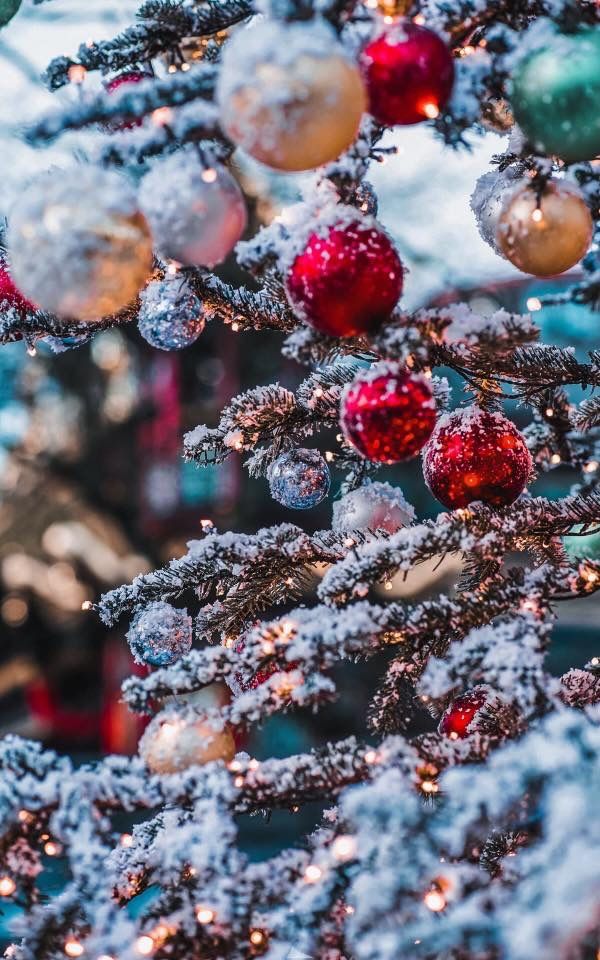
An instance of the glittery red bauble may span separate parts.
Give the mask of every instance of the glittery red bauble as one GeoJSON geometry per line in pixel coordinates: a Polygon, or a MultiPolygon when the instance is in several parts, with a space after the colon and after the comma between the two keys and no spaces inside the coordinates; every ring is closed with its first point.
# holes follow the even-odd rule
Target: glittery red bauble
{"type": "Polygon", "coordinates": [[[403,270],[401,261],[391,241],[383,230],[372,225],[368,221],[357,220],[345,225],[334,226],[311,235],[303,252],[297,255],[287,276],[286,287],[289,300],[297,315],[305,322],[317,330],[330,336],[343,337],[355,336],[374,329],[387,318],[396,305],[403,286],[403,270]]]}
{"type": "Polygon", "coordinates": [[[452,738],[464,738],[471,733],[470,727],[477,713],[484,705],[488,698],[486,689],[474,688],[454,700],[446,710],[442,716],[438,727],[439,733],[452,738]]]}
{"type": "MultiPolygon", "coordinates": [[[[118,90],[125,85],[138,83],[148,79],[152,74],[135,71],[122,73],[105,82],[105,88],[108,93],[112,93],[118,90]]],[[[137,118],[129,121],[113,121],[108,124],[109,128],[113,130],[125,130],[134,128],[142,125],[143,118],[137,118]]]]}
{"type": "Polygon", "coordinates": [[[532,460],[523,437],[514,424],[500,413],[489,413],[473,407],[455,411],[441,419],[423,455],[423,470],[425,479],[431,491],[440,502],[450,509],[462,508],[476,500],[495,506],[503,506],[514,502],[526,487],[532,468],[532,460]]]}
{"type": "Polygon", "coordinates": [[[7,306],[13,308],[23,315],[30,311],[35,311],[36,307],[28,300],[24,296],[14,283],[6,267],[0,265],[0,311],[7,306]]]}
{"type": "Polygon", "coordinates": [[[357,378],[346,390],[342,398],[340,414],[340,423],[345,437],[361,455],[370,460],[385,463],[392,463],[406,460],[416,455],[429,439],[435,426],[436,412],[432,391],[427,379],[420,375],[413,375],[403,368],[377,367],[357,378]]]}
{"type": "Polygon", "coordinates": [[[431,30],[408,21],[402,21],[388,30],[365,48],[362,55],[363,70],[369,98],[369,111],[378,122],[387,125],[405,125],[435,118],[447,103],[452,90],[454,75],[454,67],[451,52],[441,38],[431,30]]]}

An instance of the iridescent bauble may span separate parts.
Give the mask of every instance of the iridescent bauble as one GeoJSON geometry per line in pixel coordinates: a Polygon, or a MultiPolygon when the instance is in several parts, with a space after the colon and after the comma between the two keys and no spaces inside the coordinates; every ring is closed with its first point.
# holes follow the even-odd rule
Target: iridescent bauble
{"type": "Polygon", "coordinates": [[[367,45],[362,54],[361,61],[369,99],[369,112],[379,123],[387,125],[406,125],[437,117],[448,101],[452,91],[454,76],[454,66],[451,52],[442,39],[434,32],[409,20],[404,20],[386,29],[384,33],[367,45]]]}
{"type": "Polygon", "coordinates": [[[8,309],[14,309],[20,316],[24,316],[29,312],[36,310],[35,305],[25,298],[14,282],[10,273],[7,267],[0,265],[0,311],[2,312],[8,309]]]}
{"type": "Polygon", "coordinates": [[[295,258],[286,276],[286,292],[291,305],[299,318],[320,332],[330,336],[345,337],[359,335],[375,329],[388,318],[395,307],[402,291],[403,269],[401,261],[391,241],[383,229],[370,218],[356,218],[349,222],[320,227],[310,235],[303,249],[295,258]]]}
{"type": "Polygon", "coordinates": [[[423,453],[423,471],[426,482],[434,496],[449,509],[463,508],[472,502],[479,501],[498,507],[513,503],[524,490],[532,472],[532,459],[523,437],[514,424],[501,413],[490,413],[473,406],[443,415],[423,453]]]}
{"type": "Polygon", "coordinates": [[[223,128],[232,141],[258,160],[278,170],[287,171],[309,170],[336,159],[355,139],[366,104],[366,96],[359,69],[340,45],[332,28],[323,21],[314,19],[309,22],[283,23],[271,20],[264,20],[238,32],[225,46],[217,90],[223,128]]]}
{"type": "Polygon", "coordinates": [[[499,220],[507,199],[515,189],[516,185],[523,180],[523,173],[512,165],[503,171],[489,171],[478,178],[472,195],[470,199],[470,205],[475,216],[479,232],[483,240],[497,253],[502,254],[495,239],[499,220]]]}
{"type": "Polygon", "coordinates": [[[20,8],[22,0],[0,0],[0,26],[6,25],[14,16],[20,8]]]}
{"type": "Polygon", "coordinates": [[[118,312],[133,302],[152,270],[152,240],[148,224],[138,209],[135,193],[126,179],[115,172],[89,166],[81,166],[67,171],[54,169],[35,180],[18,198],[9,220],[8,237],[12,275],[23,294],[47,312],[84,321],[93,321],[118,312]]]}
{"type": "Polygon", "coordinates": [[[202,303],[183,276],[176,276],[150,282],[140,296],[141,303],[138,318],[138,327],[141,335],[151,345],[162,350],[180,350],[194,343],[203,331],[205,324],[202,303]]]}
{"type": "Polygon", "coordinates": [[[191,650],[193,639],[192,619],[185,609],[179,609],[164,601],[155,601],[142,608],[135,614],[127,634],[127,639],[136,662],[156,666],[166,666],[174,663],[191,650]]]}
{"type": "Polygon", "coordinates": [[[216,760],[230,761],[235,755],[236,750],[233,735],[228,725],[220,730],[215,730],[205,717],[196,713],[193,708],[189,707],[182,710],[167,708],[156,715],[146,729],[139,743],[139,754],[151,772],[155,774],[167,775],[183,771],[194,765],[203,765],[216,760]]]}
{"type": "MultiPolygon", "coordinates": [[[[129,71],[120,74],[105,81],[105,89],[110,94],[129,85],[135,86],[139,83],[152,77],[151,72],[129,71]]],[[[143,118],[139,117],[131,120],[121,121],[109,121],[107,126],[109,130],[123,130],[132,129],[143,124],[143,118]]]]}
{"type": "Polygon", "coordinates": [[[512,80],[511,103],[517,123],[537,152],[558,156],[568,163],[594,159],[600,151],[600,27],[581,26],[575,33],[565,34],[556,33],[550,41],[544,34],[544,46],[531,52],[517,67],[512,80]]]}
{"type": "Polygon", "coordinates": [[[246,206],[242,192],[236,180],[226,168],[218,163],[207,167],[193,150],[180,150],[158,161],[141,182],[139,193],[140,208],[150,223],[156,244],[162,256],[188,266],[214,266],[225,259],[242,235],[247,223],[246,206]]]}
{"type": "Polygon", "coordinates": [[[589,249],[593,233],[593,223],[590,210],[578,188],[573,184],[562,181],[548,181],[540,200],[530,185],[523,186],[507,196],[496,230],[496,242],[503,255],[522,271],[540,277],[547,277],[562,273],[577,264],[589,249]]]}
{"type": "Polygon", "coordinates": [[[280,455],[270,467],[268,475],[271,496],[280,504],[290,509],[309,509],[317,505],[327,496],[330,486],[330,472],[326,461],[316,449],[299,448],[280,455]]]}
{"type": "Polygon", "coordinates": [[[406,500],[400,488],[384,482],[368,482],[349,492],[333,504],[332,530],[339,533],[349,533],[353,531],[372,531],[383,530],[391,534],[412,523],[415,517],[414,508],[406,500]]]}
{"type": "Polygon", "coordinates": [[[489,693],[488,688],[483,686],[473,688],[455,699],[442,715],[438,727],[439,733],[452,739],[462,739],[468,736],[473,732],[473,723],[482,707],[486,705],[489,693]]]}
{"type": "Polygon", "coordinates": [[[393,365],[381,364],[358,376],[346,389],[342,397],[340,409],[340,424],[346,440],[366,459],[389,464],[406,460],[415,456],[429,439],[435,426],[436,410],[434,398],[429,382],[424,376],[412,374],[406,369],[393,365]]]}

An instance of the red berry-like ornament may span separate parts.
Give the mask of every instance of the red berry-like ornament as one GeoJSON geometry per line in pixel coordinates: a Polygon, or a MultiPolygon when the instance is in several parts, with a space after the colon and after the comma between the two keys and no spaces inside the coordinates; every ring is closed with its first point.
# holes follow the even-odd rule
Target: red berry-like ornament
{"type": "MultiPolygon", "coordinates": [[[[125,85],[137,84],[151,77],[151,73],[146,73],[139,71],[130,71],[118,75],[105,82],[105,88],[108,93],[112,93],[118,90],[125,85]]],[[[128,121],[109,123],[107,126],[112,130],[126,130],[141,126],[143,121],[141,117],[128,121]]]]}
{"type": "Polygon", "coordinates": [[[476,500],[498,507],[513,503],[523,491],[532,471],[532,460],[522,435],[511,421],[500,413],[489,413],[474,407],[457,410],[441,418],[432,437],[423,454],[423,471],[426,482],[434,496],[449,509],[463,508],[476,500]]]}
{"type": "Polygon", "coordinates": [[[365,218],[354,220],[347,224],[334,225],[311,234],[303,251],[296,256],[288,273],[286,284],[288,298],[295,312],[303,321],[322,333],[337,337],[348,337],[362,334],[377,328],[392,312],[401,294],[403,282],[403,269],[401,261],[390,239],[382,229],[365,218]]]}
{"type": "Polygon", "coordinates": [[[35,311],[36,307],[24,296],[15,284],[10,274],[5,266],[0,266],[0,311],[7,308],[11,308],[15,310],[22,316],[31,311],[35,311]]]}
{"type": "Polygon", "coordinates": [[[430,438],[435,425],[436,413],[435,403],[429,382],[425,377],[409,373],[406,369],[382,364],[361,375],[345,389],[341,402],[340,423],[344,436],[362,456],[372,461],[390,464],[406,460],[416,455],[430,438]]]}
{"type": "Polygon", "coordinates": [[[451,52],[441,38],[431,30],[408,21],[401,21],[372,42],[363,50],[362,65],[369,98],[369,111],[378,122],[387,125],[408,125],[437,117],[448,101],[453,88],[454,68],[451,52]]]}
{"type": "Polygon", "coordinates": [[[453,739],[464,738],[473,732],[471,726],[478,712],[486,703],[488,699],[488,693],[485,687],[476,687],[454,700],[442,715],[438,728],[439,733],[453,739]]]}

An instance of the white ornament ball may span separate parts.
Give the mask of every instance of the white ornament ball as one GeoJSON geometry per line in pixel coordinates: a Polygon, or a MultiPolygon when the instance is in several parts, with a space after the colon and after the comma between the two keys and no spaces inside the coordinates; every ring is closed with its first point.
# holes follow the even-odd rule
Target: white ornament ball
{"type": "Polygon", "coordinates": [[[158,161],[143,179],[139,191],[140,208],[149,221],[157,248],[164,258],[174,260],[184,265],[213,267],[225,259],[242,235],[247,223],[247,213],[243,194],[236,180],[226,168],[218,164],[207,168],[194,151],[182,150],[158,161]]]}
{"type": "Polygon", "coordinates": [[[194,765],[203,765],[216,760],[230,761],[235,755],[236,750],[233,736],[228,726],[216,731],[205,717],[196,713],[193,709],[189,708],[183,711],[168,707],[155,716],[146,729],[139,742],[139,754],[149,769],[156,774],[171,774],[185,770],[194,765]]]}
{"type": "Polygon", "coordinates": [[[138,318],[138,327],[141,335],[148,343],[157,348],[168,351],[182,349],[194,343],[203,331],[205,324],[202,303],[183,276],[176,276],[150,282],[140,296],[141,303],[138,318]]]}
{"type": "Polygon", "coordinates": [[[499,219],[508,196],[523,179],[522,173],[518,173],[513,166],[502,172],[496,171],[488,172],[479,177],[470,200],[470,206],[473,211],[481,237],[497,254],[504,256],[497,245],[496,235],[499,219]]]}
{"type": "Polygon", "coordinates": [[[119,311],[133,302],[152,270],[152,241],[148,224],[138,208],[135,192],[125,178],[114,172],[91,166],[82,166],[70,171],[54,169],[35,180],[17,200],[9,220],[8,243],[12,273],[16,284],[25,296],[46,312],[83,321],[94,321],[119,311]]]}
{"type": "Polygon", "coordinates": [[[415,517],[414,508],[405,498],[401,490],[385,482],[374,481],[363,485],[349,492],[333,504],[332,530],[339,533],[368,530],[373,532],[381,528],[391,534],[412,523],[415,517]]]}

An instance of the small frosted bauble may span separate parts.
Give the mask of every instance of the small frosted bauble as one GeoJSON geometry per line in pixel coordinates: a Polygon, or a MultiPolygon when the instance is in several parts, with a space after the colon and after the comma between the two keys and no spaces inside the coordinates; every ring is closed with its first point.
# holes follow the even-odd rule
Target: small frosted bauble
{"type": "Polygon", "coordinates": [[[593,223],[590,211],[580,191],[575,185],[559,181],[549,181],[539,202],[535,192],[530,186],[525,186],[508,196],[498,222],[496,233],[496,241],[500,250],[507,259],[522,271],[540,277],[547,277],[562,273],[577,264],[589,249],[593,233],[593,223]]]}
{"type": "Polygon", "coordinates": [[[355,139],[362,116],[366,109],[366,95],[359,69],[339,44],[332,28],[323,21],[287,23],[263,21],[238,32],[225,47],[217,90],[223,128],[232,141],[258,160],[278,170],[287,171],[309,170],[336,159],[355,139]]]}
{"type": "Polygon", "coordinates": [[[138,316],[138,327],[141,335],[147,342],[156,348],[169,351],[182,349],[192,344],[201,334],[205,325],[202,303],[182,276],[175,277],[150,282],[140,296],[141,304],[138,316]]]}
{"type": "Polygon", "coordinates": [[[139,754],[150,771],[155,774],[172,774],[185,770],[194,765],[203,765],[216,760],[230,761],[234,757],[236,749],[232,732],[228,726],[216,731],[204,716],[196,714],[192,709],[181,712],[171,708],[167,708],[156,715],[146,729],[139,743],[139,754]]]}
{"type": "Polygon", "coordinates": [[[364,49],[361,59],[369,97],[369,112],[379,122],[386,125],[407,125],[434,118],[443,110],[451,95],[454,77],[454,66],[451,52],[442,39],[431,30],[406,19],[390,27],[364,49]]]}
{"type": "Polygon", "coordinates": [[[15,284],[6,266],[0,266],[0,312],[4,312],[7,309],[14,309],[20,316],[25,316],[28,312],[35,311],[36,307],[29,301],[25,298],[19,289],[15,284]]]}
{"type": "Polygon", "coordinates": [[[498,507],[510,504],[523,492],[532,471],[532,459],[522,435],[513,423],[502,414],[486,412],[473,406],[453,411],[441,418],[432,437],[423,454],[423,470],[425,479],[431,491],[440,502],[450,509],[463,508],[476,500],[498,507]]]}
{"type": "Polygon", "coordinates": [[[162,256],[186,265],[212,267],[225,259],[240,238],[246,226],[247,216],[245,201],[238,183],[225,167],[219,164],[207,168],[194,151],[183,150],[175,153],[157,162],[141,182],[139,194],[140,208],[150,223],[156,244],[162,256]]]}
{"type": "Polygon", "coordinates": [[[442,715],[438,728],[439,733],[452,739],[464,738],[474,732],[474,723],[478,713],[488,702],[489,693],[486,687],[479,686],[472,689],[454,700],[442,715]]]}
{"type": "Polygon", "coordinates": [[[0,26],[6,25],[14,16],[20,8],[22,0],[0,0],[0,26]]]}
{"type": "Polygon", "coordinates": [[[166,666],[176,662],[191,649],[193,638],[192,620],[185,609],[179,609],[164,601],[157,601],[149,604],[138,611],[131,622],[127,637],[134,658],[137,662],[155,666],[166,666]]]}
{"type": "Polygon", "coordinates": [[[332,530],[339,533],[348,533],[352,531],[374,531],[382,529],[391,534],[412,523],[415,516],[414,508],[406,500],[401,490],[388,483],[374,481],[363,485],[349,492],[333,504],[332,530]]]}
{"type": "Polygon", "coordinates": [[[475,216],[479,232],[483,240],[497,253],[501,255],[496,239],[496,235],[499,219],[502,213],[508,197],[514,191],[516,186],[523,178],[522,173],[512,166],[503,171],[496,170],[487,172],[478,178],[472,195],[470,199],[470,205],[475,216]]]}
{"type": "Polygon", "coordinates": [[[9,221],[8,240],[12,273],[16,283],[25,296],[50,313],[86,321],[93,321],[117,312],[132,303],[152,270],[152,241],[148,224],[138,209],[135,194],[127,180],[117,173],[90,166],[82,166],[66,171],[54,169],[36,180],[21,195],[14,207],[9,221]]]}
{"type": "Polygon", "coordinates": [[[512,81],[511,104],[517,122],[535,149],[542,153],[559,156],[568,163],[594,159],[600,151],[600,27],[583,27],[573,34],[557,34],[541,48],[532,52],[517,66],[512,81]]]}
{"type": "Polygon", "coordinates": [[[299,448],[280,455],[270,467],[268,475],[271,496],[280,504],[291,509],[309,509],[317,505],[327,496],[330,486],[330,472],[327,463],[316,449],[299,448]]]}
{"type": "Polygon", "coordinates": [[[436,408],[430,384],[424,376],[412,374],[403,368],[382,364],[357,377],[346,389],[342,397],[340,412],[340,423],[344,436],[362,456],[372,461],[390,464],[410,459],[418,453],[431,436],[436,420],[436,408]]]}
{"type": "Polygon", "coordinates": [[[330,336],[348,337],[362,334],[375,329],[387,319],[397,304],[403,285],[403,267],[395,248],[386,233],[368,217],[319,229],[310,236],[302,252],[296,256],[286,276],[286,292],[291,305],[298,317],[318,331],[330,336]]]}
{"type": "MultiPolygon", "coordinates": [[[[120,74],[110,79],[105,82],[105,89],[109,94],[121,89],[125,86],[130,85],[135,85],[152,77],[152,73],[137,71],[128,71],[120,74]]],[[[143,118],[138,118],[126,121],[110,121],[107,125],[109,129],[116,130],[122,130],[131,129],[142,125],[143,118]]]]}

